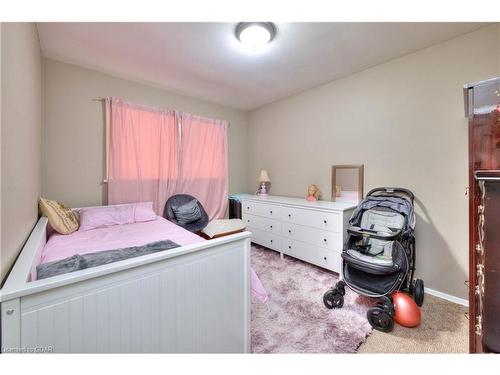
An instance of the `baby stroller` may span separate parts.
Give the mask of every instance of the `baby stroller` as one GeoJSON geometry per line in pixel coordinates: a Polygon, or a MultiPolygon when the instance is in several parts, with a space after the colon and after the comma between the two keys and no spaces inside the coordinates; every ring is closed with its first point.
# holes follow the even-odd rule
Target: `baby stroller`
{"type": "Polygon", "coordinates": [[[375,307],[368,309],[367,318],[373,328],[385,332],[392,331],[394,324],[394,306],[390,296],[393,291],[400,290],[409,293],[414,299],[418,306],[423,305],[424,293],[424,282],[420,279],[413,281],[415,266],[415,242],[414,231],[415,225],[414,204],[414,196],[412,192],[403,188],[392,188],[382,187],[371,190],[355,210],[349,222],[349,226],[347,230],[348,236],[342,252],[341,280],[324,294],[323,301],[326,307],[330,309],[343,307],[345,286],[364,296],[382,298],[375,307]]]}

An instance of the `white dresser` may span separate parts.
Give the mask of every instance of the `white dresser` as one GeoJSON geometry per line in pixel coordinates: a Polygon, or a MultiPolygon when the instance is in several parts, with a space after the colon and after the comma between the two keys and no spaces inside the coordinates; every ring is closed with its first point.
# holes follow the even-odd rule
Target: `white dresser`
{"type": "Polygon", "coordinates": [[[348,221],[356,205],[351,203],[323,201],[309,202],[304,199],[276,196],[269,196],[265,198],[254,195],[241,195],[242,207],[242,218],[247,227],[252,234],[252,242],[279,252],[281,256],[288,255],[336,272],[340,271],[340,258],[348,221]]]}

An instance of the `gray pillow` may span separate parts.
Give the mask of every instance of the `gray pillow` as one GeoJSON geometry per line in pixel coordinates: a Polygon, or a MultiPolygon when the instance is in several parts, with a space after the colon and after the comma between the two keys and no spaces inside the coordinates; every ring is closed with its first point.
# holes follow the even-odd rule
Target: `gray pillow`
{"type": "Polygon", "coordinates": [[[202,217],[202,214],[196,199],[194,199],[180,206],[172,206],[172,210],[178,223],[183,225],[194,222],[198,220],[202,217]]]}

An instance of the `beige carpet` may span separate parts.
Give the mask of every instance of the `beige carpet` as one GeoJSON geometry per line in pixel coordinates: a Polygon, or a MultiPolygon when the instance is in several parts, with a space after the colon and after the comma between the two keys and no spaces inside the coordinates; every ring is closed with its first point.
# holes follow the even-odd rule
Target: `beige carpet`
{"type": "Polygon", "coordinates": [[[374,330],[362,345],[358,348],[358,353],[468,353],[468,321],[464,315],[468,308],[433,296],[426,294],[424,304],[422,307],[422,321],[419,327],[415,328],[406,328],[396,324],[394,330],[390,333],[384,333],[374,330]]]}

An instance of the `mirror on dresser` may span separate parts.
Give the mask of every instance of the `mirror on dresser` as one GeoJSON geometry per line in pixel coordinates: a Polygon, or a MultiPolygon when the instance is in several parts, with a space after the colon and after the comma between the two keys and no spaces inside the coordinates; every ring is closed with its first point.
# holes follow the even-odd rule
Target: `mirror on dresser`
{"type": "Polygon", "coordinates": [[[363,196],[364,165],[332,165],[332,181],[331,200],[334,201],[358,204],[362,200],[363,196]]]}

